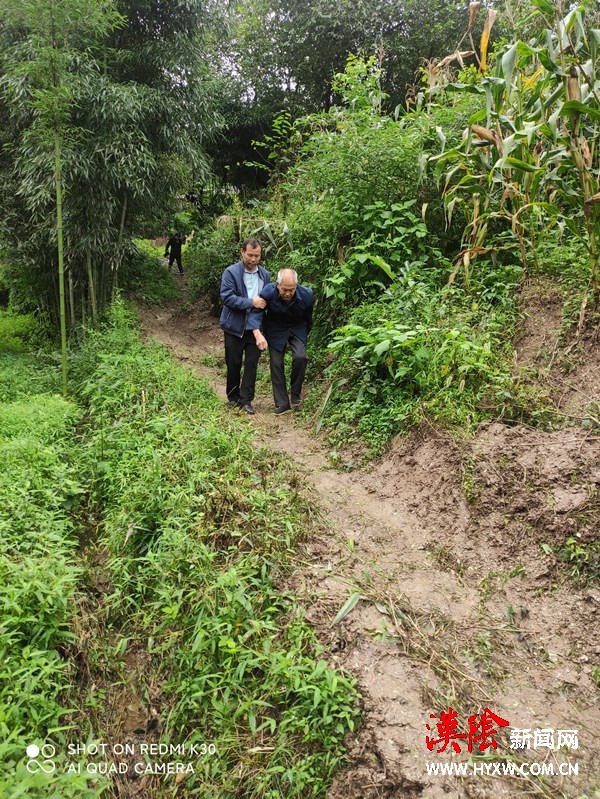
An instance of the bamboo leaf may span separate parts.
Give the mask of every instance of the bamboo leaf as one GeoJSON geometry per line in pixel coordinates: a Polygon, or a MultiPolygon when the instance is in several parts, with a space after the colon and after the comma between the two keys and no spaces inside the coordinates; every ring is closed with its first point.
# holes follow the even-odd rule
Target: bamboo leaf
{"type": "Polygon", "coordinates": [[[330,626],[334,626],[342,621],[356,606],[359,600],[363,598],[360,593],[356,592],[351,594],[347,601],[342,606],[333,620],[330,626]]]}

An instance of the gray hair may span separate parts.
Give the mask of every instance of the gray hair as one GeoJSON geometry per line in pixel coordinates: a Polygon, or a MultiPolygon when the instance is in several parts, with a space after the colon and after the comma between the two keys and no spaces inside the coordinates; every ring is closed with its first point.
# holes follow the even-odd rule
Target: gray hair
{"type": "Polygon", "coordinates": [[[291,269],[283,269],[278,271],[277,278],[277,282],[280,283],[284,272],[290,272],[292,275],[296,284],[298,283],[298,278],[297,273],[295,270],[291,269]]]}

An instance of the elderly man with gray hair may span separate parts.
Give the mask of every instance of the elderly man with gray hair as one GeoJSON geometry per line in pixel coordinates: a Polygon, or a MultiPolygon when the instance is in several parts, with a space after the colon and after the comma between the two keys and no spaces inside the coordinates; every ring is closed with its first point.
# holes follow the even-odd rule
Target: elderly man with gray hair
{"type": "Polygon", "coordinates": [[[306,347],[308,334],[311,330],[314,299],[313,289],[298,284],[297,273],[291,269],[283,269],[277,274],[277,283],[268,283],[259,294],[267,302],[262,329],[268,344],[270,356],[270,370],[276,414],[281,414],[299,406],[307,361],[306,347]],[[284,355],[289,344],[292,355],[292,362],[290,394],[288,394],[284,370],[284,355]]]}

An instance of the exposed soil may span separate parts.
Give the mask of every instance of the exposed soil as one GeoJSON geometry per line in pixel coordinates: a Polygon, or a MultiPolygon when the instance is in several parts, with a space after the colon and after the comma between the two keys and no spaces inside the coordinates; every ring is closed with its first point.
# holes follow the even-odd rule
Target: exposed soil
{"type": "Polygon", "coordinates": [[[522,297],[523,322],[516,342],[515,363],[515,374],[535,382],[537,387],[549,395],[558,415],[564,415],[565,423],[587,421],[598,425],[600,412],[597,404],[600,397],[600,329],[585,330],[580,337],[566,342],[562,317],[563,298],[550,278],[545,276],[538,276],[527,285],[522,297]]]}
{"type": "MultiPolygon", "coordinates": [[[[600,435],[591,427],[574,426],[552,432],[495,423],[484,424],[468,444],[458,445],[445,431],[425,430],[394,441],[385,457],[366,471],[338,472],[332,467],[328,445],[296,415],[274,416],[267,382],[254,403],[258,414],[247,421],[254,428],[256,442],[288,455],[314,486],[314,499],[326,519],[326,532],[307,543],[292,583],[321,639],[331,664],[355,675],[364,699],[364,721],[359,733],[348,741],[350,764],[332,786],[328,799],[426,798],[527,796],[586,797],[600,790],[600,696],[592,675],[600,654],[600,588],[564,578],[568,566],[558,560],[552,547],[592,540],[600,519],[600,435]],[[488,708],[518,729],[578,730],[579,749],[510,749],[509,728],[500,729],[495,760],[579,763],[578,777],[464,777],[428,775],[426,764],[460,761],[466,757],[465,740],[460,755],[427,751],[427,723],[435,733],[440,713],[451,707],[458,712],[460,732],[468,731],[468,718],[488,708]],[[361,596],[340,624],[331,623],[350,596],[361,596]]],[[[207,377],[224,400],[221,332],[206,306],[188,303],[182,286],[182,302],[168,309],[140,309],[145,335],[164,344],[176,358],[207,377]]],[[[546,317],[535,311],[525,323],[516,362],[517,368],[544,359],[558,363],[560,306],[546,296],[546,317]]],[[[578,375],[577,390],[598,401],[598,370],[586,382],[584,370],[578,375]]],[[[581,416],[589,412],[573,405],[565,413],[581,416]]]]}

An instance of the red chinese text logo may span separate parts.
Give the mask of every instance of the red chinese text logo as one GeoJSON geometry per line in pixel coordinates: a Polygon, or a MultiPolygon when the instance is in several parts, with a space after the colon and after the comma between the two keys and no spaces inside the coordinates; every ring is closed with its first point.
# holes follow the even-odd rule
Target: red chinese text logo
{"type": "MultiPolygon", "coordinates": [[[[486,707],[481,714],[470,716],[468,720],[469,724],[468,734],[459,731],[458,720],[458,714],[450,706],[447,711],[443,711],[435,725],[438,737],[426,735],[426,744],[429,751],[433,751],[435,746],[441,747],[436,750],[436,754],[443,753],[450,744],[456,753],[461,753],[460,740],[466,740],[468,752],[478,751],[483,752],[490,747],[496,750],[497,744],[495,737],[498,733],[497,727],[509,726],[510,722],[498,716],[486,707]]],[[[437,719],[435,715],[431,714],[430,719],[437,719]]],[[[431,732],[431,726],[426,724],[427,729],[431,732]]]]}

